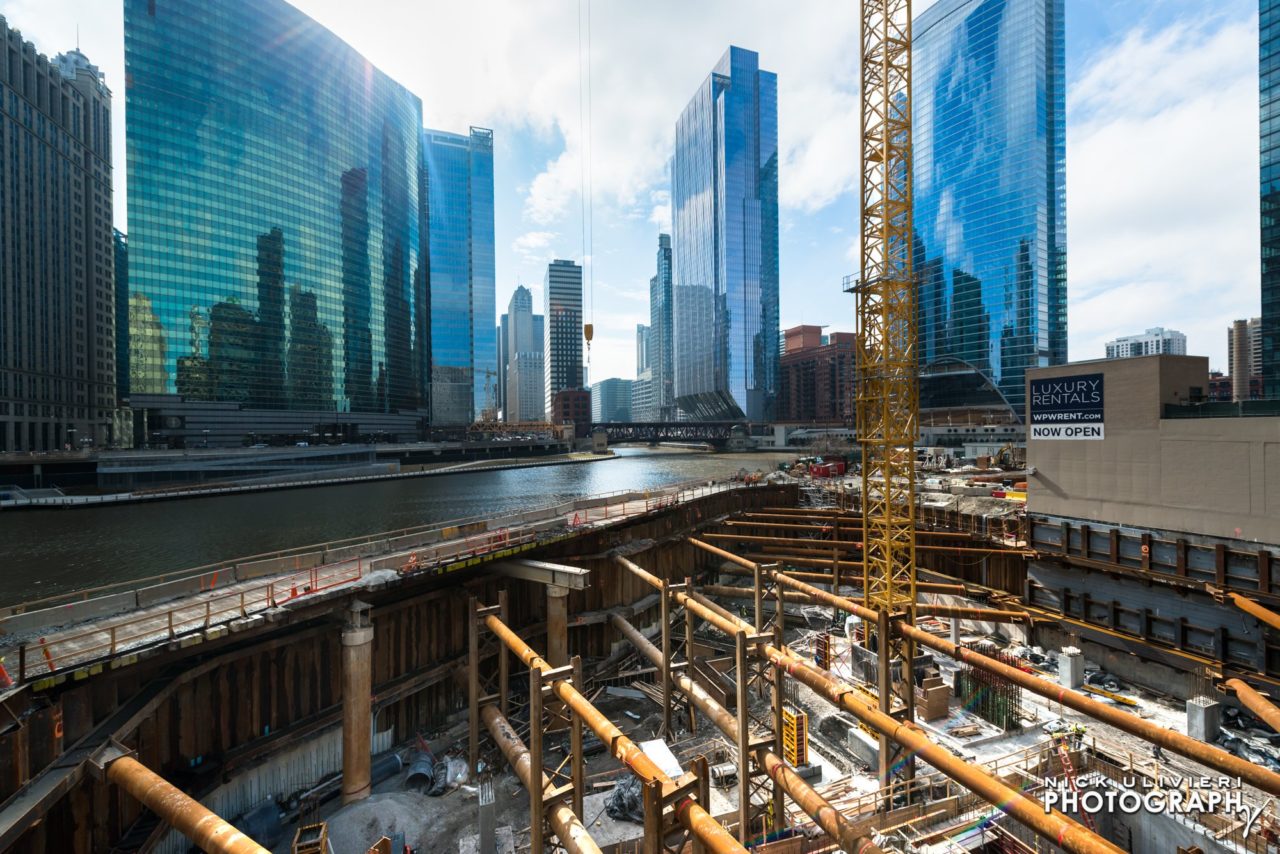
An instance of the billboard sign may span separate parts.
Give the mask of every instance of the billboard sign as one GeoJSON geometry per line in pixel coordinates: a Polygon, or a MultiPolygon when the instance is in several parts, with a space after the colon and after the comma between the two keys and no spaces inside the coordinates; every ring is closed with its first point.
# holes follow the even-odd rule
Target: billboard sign
{"type": "Polygon", "coordinates": [[[1100,373],[1091,374],[1032,380],[1030,384],[1030,438],[1049,440],[1104,440],[1104,376],[1100,373]]]}

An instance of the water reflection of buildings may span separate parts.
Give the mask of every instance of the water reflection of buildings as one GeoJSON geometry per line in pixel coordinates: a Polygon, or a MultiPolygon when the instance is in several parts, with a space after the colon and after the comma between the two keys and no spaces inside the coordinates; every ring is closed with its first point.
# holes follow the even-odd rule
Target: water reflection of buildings
{"type": "Polygon", "coordinates": [[[154,15],[146,0],[126,0],[127,129],[130,196],[130,320],[132,339],[128,391],[148,430],[164,428],[152,441],[177,442],[208,430],[215,444],[237,444],[255,435],[308,435],[341,423],[341,434],[419,437],[427,425],[430,340],[421,164],[422,102],[325,29],[282,0],[226,0],[222,4],[173,3],[163,15],[154,15]]]}
{"type": "Polygon", "coordinates": [[[914,264],[918,282],[922,420],[962,416],[1007,420],[1020,418],[1027,369],[1066,362],[1064,62],[1063,0],[940,0],[916,18],[913,47],[914,191],[914,264]]]}

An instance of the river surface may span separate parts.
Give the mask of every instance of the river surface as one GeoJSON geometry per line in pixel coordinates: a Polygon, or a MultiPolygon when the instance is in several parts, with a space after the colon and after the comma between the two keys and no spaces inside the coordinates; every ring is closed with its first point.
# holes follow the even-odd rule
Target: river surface
{"type": "Polygon", "coordinates": [[[794,455],[771,453],[729,454],[676,453],[620,447],[615,458],[595,462],[437,476],[83,509],[24,510],[0,514],[0,604],[9,604],[287,548],[481,515],[492,516],[617,490],[652,488],[693,479],[727,478],[741,469],[769,471],[794,455]]]}

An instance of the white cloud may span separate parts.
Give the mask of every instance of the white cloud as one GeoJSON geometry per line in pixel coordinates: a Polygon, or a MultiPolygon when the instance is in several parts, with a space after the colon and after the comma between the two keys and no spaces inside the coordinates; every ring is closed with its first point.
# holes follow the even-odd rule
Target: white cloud
{"type": "Polygon", "coordinates": [[[671,230],[671,198],[669,190],[663,189],[650,192],[651,211],[647,220],[656,226],[659,232],[669,234],[671,230]]]}
{"type": "Polygon", "coordinates": [[[546,257],[546,252],[552,241],[559,235],[554,232],[544,231],[529,231],[516,238],[512,245],[513,251],[528,259],[535,259],[546,257]]]}
{"type": "Polygon", "coordinates": [[[1179,22],[1157,31],[1134,31],[1096,56],[1071,90],[1068,106],[1068,271],[1070,354],[1073,360],[1102,357],[1106,339],[1156,326],[1172,327],[1187,333],[1189,352],[1209,356],[1213,367],[1225,367],[1226,328],[1233,318],[1257,315],[1259,298],[1259,248],[1257,84],[1257,20],[1230,24],[1179,22]]]}

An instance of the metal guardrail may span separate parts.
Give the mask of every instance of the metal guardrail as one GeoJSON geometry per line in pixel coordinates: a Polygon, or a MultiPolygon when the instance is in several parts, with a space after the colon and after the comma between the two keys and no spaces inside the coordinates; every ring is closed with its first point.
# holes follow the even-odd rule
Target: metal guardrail
{"type": "MultiPolygon", "coordinates": [[[[494,517],[488,514],[476,515],[437,523],[433,523],[260,553],[155,575],[97,586],[0,607],[0,618],[70,603],[83,602],[99,597],[137,590],[156,585],[193,578],[216,571],[231,571],[238,565],[376,543],[378,541],[463,527],[480,522],[491,521],[494,517]]],[[[650,491],[663,493],[691,489],[709,481],[700,479],[676,483],[650,491]]],[[[565,501],[532,507],[516,515],[524,515],[559,508],[565,501]]],[[[591,500],[635,492],[635,490],[616,490],[586,499],[591,500]]]]}
{"type": "MultiPolygon", "coordinates": [[[[741,486],[737,484],[693,481],[652,492],[620,490],[569,503],[576,507],[566,518],[560,515],[565,503],[541,507],[547,515],[526,519],[537,511],[524,511],[526,529],[499,528],[390,551],[387,555],[397,558],[390,565],[376,566],[389,558],[356,557],[313,567],[199,601],[177,598],[170,607],[78,631],[19,645],[16,678],[19,683],[77,670],[112,657],[160,643],[168,643],[330,589],[360,581],[376,569],[395,569],[400,576],[424,573],[461,561],[539,542],[546,523],[559,521],[570,530],[650,512],[741,486]]],[[[425,530],[460,531],[482,519],[474,516],[471,520],[425,530]]],[[[398,532],[370,537],[367,542],[394,539],[398,532]]]]}

